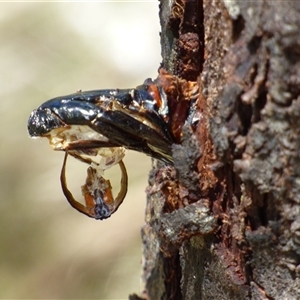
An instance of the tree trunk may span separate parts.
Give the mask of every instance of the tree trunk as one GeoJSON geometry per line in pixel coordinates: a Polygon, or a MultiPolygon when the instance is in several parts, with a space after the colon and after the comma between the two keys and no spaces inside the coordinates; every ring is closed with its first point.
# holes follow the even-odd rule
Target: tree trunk
{"type": "Polygon", "coordinates": [[[174,168],[155,162],[150,175],[145,225],[142,230],[143,252],[142,296],[132,295],[131,299],[300,299],[300,149],[300,8],[300,2],[296,1],[192,0],[176,0],[160,2],[161,38],[163,60],[162,65],[169,73],[190,81],[197,81],[200,90],[194,119],[195,129],[187,125],[183,128],[182,144],[173,146],[174,168]]]}

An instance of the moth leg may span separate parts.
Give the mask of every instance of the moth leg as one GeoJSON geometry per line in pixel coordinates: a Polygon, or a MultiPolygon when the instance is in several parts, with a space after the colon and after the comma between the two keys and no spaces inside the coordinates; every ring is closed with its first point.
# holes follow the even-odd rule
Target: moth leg
{"type": "Polygon", "coordinates": [[[87,170],[87,176],[85,185],[82,186],[82,192],[85,201],[86,207],[92,217],[98,220],[102,220],[110,217],[114,210],[114,200],[112,194],[112,188],[109,180],[105,180],[101,175],[97,174],[97,169],[90,166],[87,170]]]}
{"type": "MultiPolygon", "coordinates": [[[[68,150],[68,154],[72,156],[82,162],[89,164],[89,165],[93,163],[97,165],[99,164],[97,163],[91,159],[86,157],[80,156],[82,155],[75,153],[77,152],[69,151],[68,150]]],[[[66,152],[67,154],[67,151],[66,152]]]]}
{"type": "Polygon", "coordinates": [[[61,186],[64,194],[66,198],[70,205],[78,211],[92,218],[94,218],[94,215],[90,213],[90,212],[84,205],[80,203],[75,200],[72,194],[69,190],[67,186],[65,171],[66,169],[66,165],[68,153],[66,150],[65,154],[62,168],[60,178],[61,182],[61,186]]]}
{"type": "MultiPolygon", "coordinates": [[[[65,196],[70,205],[78,211],[92,218],[101,220],[110,217],[118,208],[122,203],[127,193],[128,181],[128,177],[126,169],[122,159],[119,163],[121,171],[121,186],[120,191],[114,200],[112,193],[112,188],[109,180],[105,180],[102,176],[98,176],[95,168],[89,167],[88,170],[88,175],[86,180],[86,184],[82,188],[83,193],[85,201],[85,205],[84,205],[77,201],[75,199],[70,191],[67,186],[66,175],[66,167],[67,157],[69,153],[66,150],[60,177],[62,189],[65,196]]],[[[87,163],[89,161],[84,161],[87,163]]]]}
{"type": "Polygon", "coordinates": [[[121,171],[121,183],[120,190],[116,198],[113,198],[112,189],[111,185],[109,180],[105,180],[102,176],[97,176],[97,171],[91,167],[88,168],[88,174],[86,184],[82,188],[84,196],[87,210],[93,213],[95,219],[105,219],[111,216],[117,210],[124,200],[127,193],[128,185],[128,177],[126,169],[122,159],[119,163],[121,171]],[[95,182],[97,184],[95,187],[95,182]]]}
{"type": "Polygon", "coordinates": [[[120,190],[114,201],[114,211],[112,212],[115,212],[122,203],[127,193],[128,187],[128,177],[126,169],[124,164],[122,160],[119,163],[119,164],[121,171],[121,185],[120,190]]]}

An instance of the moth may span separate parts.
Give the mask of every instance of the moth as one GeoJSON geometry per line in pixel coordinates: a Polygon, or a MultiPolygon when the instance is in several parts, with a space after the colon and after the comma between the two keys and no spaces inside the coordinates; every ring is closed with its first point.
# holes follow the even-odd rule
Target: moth
{"type": "Polygon", "coordinates": [[[45,102],[31,113],[28,122],[28,132],[31,137],[44,137],[48,139],[51,147],[55,150],[65,151],[65,157],[61,173],[61,183],[64,194],[71,205],[80,212],[95,219],[105,219],[111,216],[118,208],[126,196],[128,181],[126,169],[122,160],[125,154],[125,149],[138,151],[169,164],[173,164],[172,151],[172,145],[180,142],[182,127],[192,112],[198,89],[195,83],[181,80],[161,69],[158,78],[154,80],[148,79],[141,85],[131,89],[110,89],[86,91],[79,91],[72,94],[51,99],[45,102]],[[85,206],[75,200],[67,187],[65,172],[68,154],[89,165],[86,182],[82,188],[82,192],[85,200],[85,206]],[[102,176],[105,170],[118,164],[121,171],[121,189],[117,197],[113,198],[110,182],[102,176]],[[100,157],[99,162],[94,158],[100,157]]]}

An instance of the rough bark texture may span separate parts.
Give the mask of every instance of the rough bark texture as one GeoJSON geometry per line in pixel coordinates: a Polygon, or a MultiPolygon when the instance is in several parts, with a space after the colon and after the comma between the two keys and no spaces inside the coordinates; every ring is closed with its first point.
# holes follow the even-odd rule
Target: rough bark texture
{"type": "Polygon", "coordinates": [[[142,296],[130,296],[133,299],[300,299],[300,131],[300,1],[258,1],[176,0],[172,1],[161,1],[160,8],[163,67],[172,74],[187,80],[198,82],[200,93],[198,100],[196,129],[184,126],[182,144],[173,147],[174,167],[168,167],[156,162],[150,175],[146,216],[146,224],[142,230],[143,250],[142,296]]]}

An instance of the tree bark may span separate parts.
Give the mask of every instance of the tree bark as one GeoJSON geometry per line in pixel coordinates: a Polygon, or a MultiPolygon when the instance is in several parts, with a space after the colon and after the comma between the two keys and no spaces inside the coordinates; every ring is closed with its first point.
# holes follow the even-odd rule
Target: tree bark
{"type": "Polygon", "coordinates": [[[163,60],[162,67],[172,74],[189,81],[197,81],[199,89],[194,129],[187,125],[183,127],[182,144],[173,146],[174,168],[155,161],[150,175],[145,225],[142,230],[143,251],[142,296],[132,295],[131,299],[300,299],[300,137],[300,2],[264,0],[259,1],[227,0],[177,0],[160,2],[161,38],[163,60]]]}

